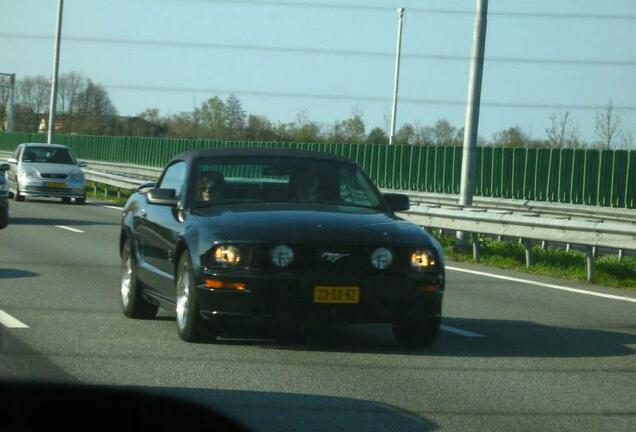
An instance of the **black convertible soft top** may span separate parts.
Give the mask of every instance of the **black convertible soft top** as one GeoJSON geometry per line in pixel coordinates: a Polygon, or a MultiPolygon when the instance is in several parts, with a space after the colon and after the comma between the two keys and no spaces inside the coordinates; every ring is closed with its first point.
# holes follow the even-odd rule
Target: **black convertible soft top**
{"type": "Polygon", "coordinates": [[[349,159],[336,155],[320,152],[279,148],[251,147],[243,147],[235,148],[227,147],[225,148],[207,149],[193,150],[180,153],[173,157],[171,162],[176,160],[189,161],[194,159],[214,157],[247,157],[251,156],[260,157],[274,157],[295,158],[308,159],[329,160],[356,163],[349,159]]]}

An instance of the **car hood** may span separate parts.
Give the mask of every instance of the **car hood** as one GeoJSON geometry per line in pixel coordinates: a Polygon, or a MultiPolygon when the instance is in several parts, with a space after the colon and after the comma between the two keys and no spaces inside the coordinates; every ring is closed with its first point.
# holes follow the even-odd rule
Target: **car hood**
{"type": "Polygon", "coordinates": [[[259,204],[232,208],[219,206],[193,211],[193,224],[200,225],[200,237],[205,243],[218,240],[276,242],[289,243],[323,243],[327,242],[358,243],[376,243],[387,244],[402,243],[426,245],[431,243],[431,237],[421,228],[396,216],[371,209],[342,206],[317,205],[313,206],[277,205],[267,205],[259,204]]]}
{"type": "Polygon", "coordinates": [[[75,173],[81,172],[81,169],[76,165],[63,164],[47,163],[35,163],[23,162],[20,166],[22,170],[28,169],[32,169],[37,170],[38,174],[42,173],[53,174],[64,174],[69,175],[75,173]]]}

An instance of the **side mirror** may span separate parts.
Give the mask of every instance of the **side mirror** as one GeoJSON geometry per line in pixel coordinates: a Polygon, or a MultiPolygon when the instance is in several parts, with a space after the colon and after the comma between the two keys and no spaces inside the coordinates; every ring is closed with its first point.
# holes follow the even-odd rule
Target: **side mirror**
{"type": "Polygon", "coordinates": [[[141,185],[136,188],[136,191],[141,191],[145,189],[153,188],[157,185],[156,184],[155,182],[149,182],[141,185]]]}
{"type": "Polygon", "coordinates": [[[408,196],[403,194],[391,193],[386,193],[382,195],[390,210],[394,212],[407,211],[410,207],[410,200],[408,196]]]}
{"type": "Polygon", "coordinates": [[[81,167],[87,167],[88,165],[89,164],[85,161],[80,161],[82,160],[78,161],[78,166],[81,167]]]}
{"type": "Polygon", "coordinates": [[[10,169],[10,165],[7,163],[3,163],[1,164],[0,165],[0,171],[8,171],[10,169]]]}
{"type": "Polygon", "coordinates": [[[8,159],[7,157],[7,162],[11,164],[17,164],[17,160],[15,158],[11,157],[9,157],[8,159]]]}
{"type": "Polygon", "coordinates": [[[174,189],[151,189],[147,194],[147,199],[149,203],[160,205],[172,206],[176,206],[178,203],[178,198],[174,189]]]}

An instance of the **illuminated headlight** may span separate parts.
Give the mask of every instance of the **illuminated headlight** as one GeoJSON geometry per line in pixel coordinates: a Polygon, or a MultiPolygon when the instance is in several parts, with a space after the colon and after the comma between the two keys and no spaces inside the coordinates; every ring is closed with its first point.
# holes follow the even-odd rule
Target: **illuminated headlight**
{"type": "Polygon", "coordinates": [[[294,258],[294,254],[292,249],[288,246],[284,245],[279,245],[272,248],[270,252],[270,258],[272,263],[277,267],[283,268],[289,266],[292,262],[294,258]]]}
{"type": "Polygon", "coordinates": [[[389,267],[392,263],[393,259],[393,255],[389,249],[383,248],[377,248],[371,255],[371,262],[375,268],[383,270],[389,267]]]}
{"type": "Polygon", "coordinates": [[[414,251],[411,256],[411,266],[415,269],[426,269],[434,267],[437,265],[436,260],[434,253],[428,250],[423,249],[414,251]]]}
{"type": "Polygon", "coordinates": [[[25,178],[36,178],[38,177],[38,173],[32,168],[27,168],[20,172],[19,176],[25,178]]]}
{"type": "Polygon", "coordinates": [[[238,265],[241,261],[241,257],[240,252],[238,247],[231,245],[223,245],[217,246],[214,250],[214,259],[217,264],[228,265],[238,265]]]}
{"type": "Polygon", "coordinates": [[[79,181],[83,181],[85,178],[83,173],[81,172],[76,172],[74,173],[73,173],[68,176],[69,180],[79,181]]]}

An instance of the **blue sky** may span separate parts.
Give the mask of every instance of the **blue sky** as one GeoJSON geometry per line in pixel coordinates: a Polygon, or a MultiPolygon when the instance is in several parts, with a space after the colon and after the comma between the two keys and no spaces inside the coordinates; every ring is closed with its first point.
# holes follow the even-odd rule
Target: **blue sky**
{"type": "MultiPolygon", "coordinates": [[[[106,86],[121,114],[133,115],[148,107],[158,107],[163,114],[189,110],[214,94],[224,97],[234,90],[250,113],[264,114],[274,121],[291,121],[304,110],[312,121],[329,122],[347,117],[355,105],[362,110],[368,127],[383,126],[390,109],[397,16],[394,8],[406,8],[398,121],[428,125],[443,117],[460,127],[464,119],[474,0],[381,1],[365,0],[216,1],[212,0],[65,0],[61,72],[78,71],[106,86]],[[439,56],[454,56],[460,59],[443,59],[439,56]]],[[[544,138],[549,113],[569,110],[584,139],[592,139],[595,109],[612,99],[624,119],[624,129],[636,135],[636,0],[490,0],[480,131],[485,138],[508,126],[519,125],[534,138],[544,138]]],[[[0,23],[0,72],[15,72],[19,75],[50,74],[56,0],[2,0],[0,23]]]]}

